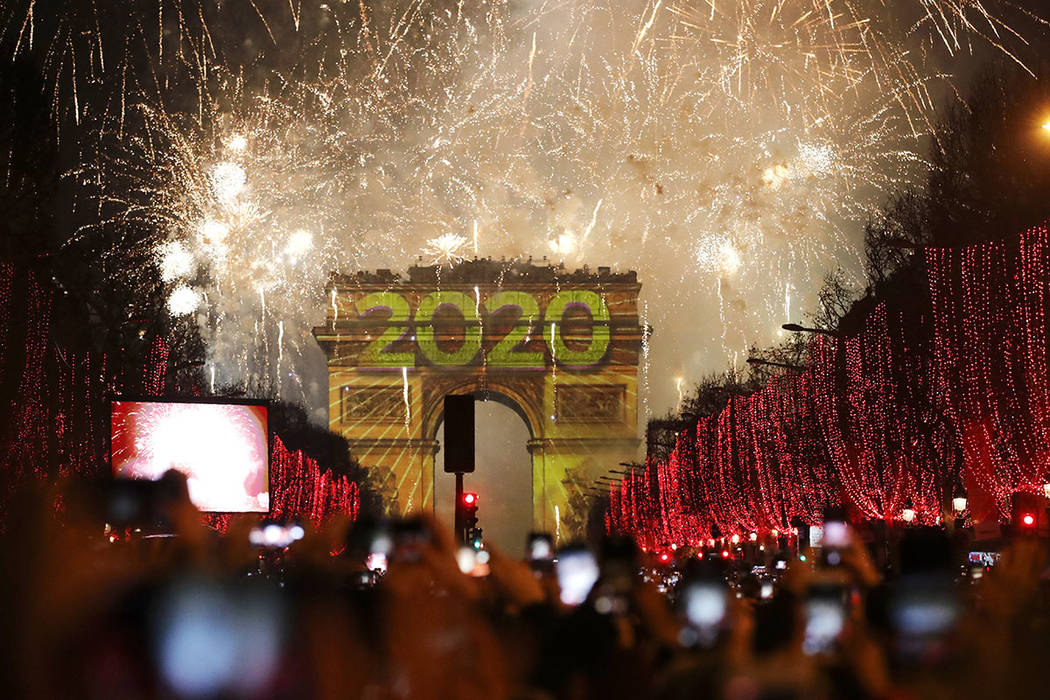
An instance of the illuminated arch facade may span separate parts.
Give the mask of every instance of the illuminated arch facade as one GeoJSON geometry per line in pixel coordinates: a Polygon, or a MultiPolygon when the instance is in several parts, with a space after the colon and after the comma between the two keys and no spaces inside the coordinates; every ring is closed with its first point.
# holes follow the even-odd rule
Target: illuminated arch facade
{"type": "Polygon", "coordinates": [[[557,513],[564,517],[573,490],[591,482],[621,461],[637,456],[637,375],[644,334],[638,315],[639,285],[634,272],[618,274],[604,268],[571,272],[559,267],[477,260],[450,267],[412,267],[406,278],[384,271],[333,276],[329,284],[326,323],[313,332],[329,360],[330,428],[348,439],[354,457],[365,467],[382,471],[392,495],[391,513],[432,510],[437,430],[446,393],[468,393],[506,403],[523,418],[531,434],[533,529],[555,531],[557,513]]]}

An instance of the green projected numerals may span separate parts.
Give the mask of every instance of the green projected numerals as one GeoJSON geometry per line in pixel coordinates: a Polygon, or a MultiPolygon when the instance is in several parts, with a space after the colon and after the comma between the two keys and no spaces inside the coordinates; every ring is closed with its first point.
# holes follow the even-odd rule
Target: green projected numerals
{"type": "Polygon", "coordinates": [[[491,316],[508,307],[516,308],[520,311],[520,315],[511,331],[489,350],[486,361],[489,366],[502,367],[541,367],[545,365],[544,353],[540,352],[520,350],[515,353],[514,349],[527,338],[535,322],[540,316],[539,304],[533,296],[524,292],[508,291],[501,291],[489,297],[484,304],[486,310],[491,316]]]}
{"type": "Polygon", "coordinates": [[[416,314],[417,334],[417,344],[424,357],[434,364],[444,366],[466,365],[473,361],[481,348],[481,329],[474,299],[460,292],[452,291],[441,291],[429,294],[420,301],[416,314]],[[438,308],[443,305],[451,305],[461,313],[465,321],[463,343],[457,350],[447,352],[441,349],[436,342],[433,317],[438,308]]]}
{"type": "Polygon", "coordinates": [[[603,358],[610,345],[609,310],[603,298],[595,292],[586,290],[565,290],[554,295],[546,308],[546,323],[557,323],[557,332],[545,334],[555,361],[566,366],[588,366],[596,364],[603,358]],[[563,336],[563,318],[567,308],[576,305],[585,306],[590,312],[592,319],[590,344],[588,348],[581,350],[570,349],[565,342],[563,336]]]}
{"type": "MultiPolygon", "coordinates": [[[[485,300],[484,309],[491,317],[508,307],[521,311],[511,330],[488,351],[486,361],[489,366],[527,368],[545,366],[545,353],[519,348],[533,330],[541,332],[555,362],[562,366],[582,368],[595,365],[603,359],[610,345],[610,313],[604,298],[596,292],[587,290],[565,290],[553,295],[543,315],[536,297],[524,292],[507,290],[497,292],[485,300]],[[589,345],[584,349],[571,348],[565,341],[564,315],[573,306],[585,307],[591,316],[589,345]],[[542,315],[542,326],[535,328],[542,315]]],[[[423,358],[431,364],[441,366],[460,366],[472,363],[482,348],[482,327],[475,298],[459,291],[436,291],[422,298],[415,313],[416,343],[423,358]],[[452,306],[463,316],[463,342],[457,349],[447,351],[438,345],[435,335],[434,316],[441,306],[452,306]]],[[[366,316],[378,309],[390,310],[390,318],[375,325],[386,325],[385,331],[367,344],[358,361],[361,366],[384,367],[416,366],[416,352],[389,352],[395,343],[403,340],[413,325],[412,308],[406,296],[385,290],[368,294],[355,302],[362,320],[370,323],[366,316]]]]}
{"type": "Polygon", "coordinates": [[[403,338],[408,331],[411,318],[411,311],[409,303],[402,295],[391,292],[376,292],[366,295],[355,303],[362,318],[372,310],[384,308],[390,310],[391,314],[387,322],[390,324],[382,334],[368,345],[360,356],[359,363],[364,366],[391,367],[415,366],[415,352],[382,352],[403,338]]]}

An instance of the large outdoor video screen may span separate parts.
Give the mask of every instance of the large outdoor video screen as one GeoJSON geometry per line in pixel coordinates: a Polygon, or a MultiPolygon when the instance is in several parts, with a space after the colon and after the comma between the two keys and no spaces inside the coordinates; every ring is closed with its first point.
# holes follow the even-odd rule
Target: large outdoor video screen
{"type": "Polygon", "coordinates": [[[152,401],[118,401],[111,402],[111,452],[114,475],[121,478],[158,479],[171,468],[186,474],[191,501],[203,512],[267,512],[269,508],[268,439],[268,416],[266,405],[152,401]]]}

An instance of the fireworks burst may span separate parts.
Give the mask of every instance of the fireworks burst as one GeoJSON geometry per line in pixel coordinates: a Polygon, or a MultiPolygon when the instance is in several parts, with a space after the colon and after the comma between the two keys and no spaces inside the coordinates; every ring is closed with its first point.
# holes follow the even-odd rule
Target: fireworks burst
{"type": "Polygon", "coordinates": [[[196,311],[201,301],[199,293],[192,288],[183,284],[175,286],[168,299],[168,310],[174,316],[185,316],[191,314],[196,311]]]}
{"type": "Polygon", "coordinates": [[[126,135],[119,156],[99,159],[103,191],[108,172],[131,173],[148,202],[130,201],[124,181],[108,195],[119,222],[138,220],[161,230],[154,251],[173,315],[198,320],[209,349],[209,371],[223,383],[260,383],[287,397],[319,404],[325,379],[307,370],[313,346],[308,331],[324,311],[323,284],[329,270],[407,266],[421,254],[447,265],[467,255],[551,255],[570,264],[612,264],[639,270],[658,336],[651,353],[656,366],[676,367],[691,377],[772,338],[787,313],[805,308],[828,267],[857,261],[857,229],[889,192],[914,181],[926,168],[915,152],[930,127],[931,87],[952,66],[934,61],[933,45],[952,56],[979,40],[1016,59],[1024,39],[982,0],[910,0],[906,8],[877,0],[575,1],[510,8],[503,2],[334,3],[266,14],[258,30],[240,26],[219,8],[189,0],[139,0],[150,7],[137,31],[156,47],[150,74],[162,74],[189,106],[178,110],[161,90],[122,87],[93,110],[85,106],[85,81],[113,82],[134,65],[125,44],[97,37],[95,10],[73,13],[44,33],[34,12],[6,17],[21,51],[49,55],[56,103],[71,104],[78,118],[95,113],[104,135],[123,134],[136,113],[143,132],[126,135]],[[234,46],[262,46],[268,60],[233,61],[234,46]],[[689,327],[671,327],[686,307],[689,327]]]}
{"type": "Polygon", "coordinates": [[[423,251],[424,256],[430,258],[433,263],[451,265],[464,259],[463,251],[468,242],[465,236],[447,233],[427,241],[423,251]]]}

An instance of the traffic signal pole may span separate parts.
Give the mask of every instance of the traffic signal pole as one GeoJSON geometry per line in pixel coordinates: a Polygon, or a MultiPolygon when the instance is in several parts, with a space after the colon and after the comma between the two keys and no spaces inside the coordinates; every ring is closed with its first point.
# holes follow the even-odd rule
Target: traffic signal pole
{"type": "Polygon", "coordinates": [[[463,501],[464,485],[463,472],[455,472],[456,482],[454,508],[454,534],[456,543],[459,545],[465,544],[465,529],[463,507],[463,501]]]}
{"type": "Polygon", "coordinates": [[[466,543],[468,524],[466,520],[467,513],[463,502],[464,486],[463,475],[475,471],[475,400],[473,394],[449,394],[444,397],[445,445],[444,469],[446,473],[454,473],[456,477],[454,523],[456,543],[461,545],[466,543]]]}

